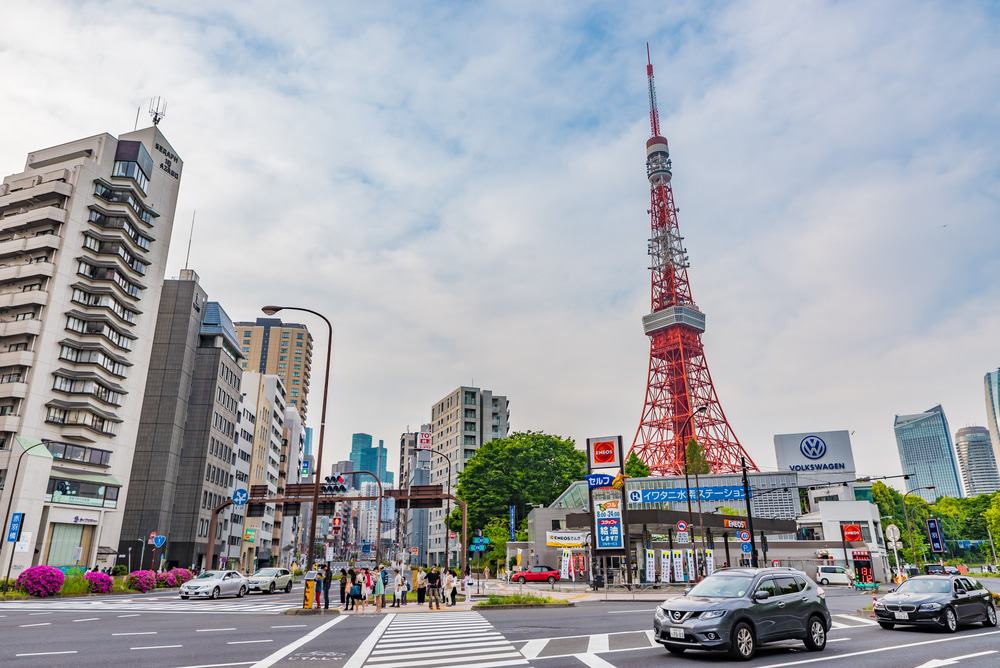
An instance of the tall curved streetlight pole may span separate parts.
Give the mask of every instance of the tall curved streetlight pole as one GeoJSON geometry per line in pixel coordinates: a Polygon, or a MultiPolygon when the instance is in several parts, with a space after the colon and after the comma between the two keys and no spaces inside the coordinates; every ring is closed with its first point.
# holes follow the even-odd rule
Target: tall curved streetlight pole
{"type": "Polygon", "coordinates": [[[310,309],[300,307],[267,305],[260,309],[267,315],[273,315],[283,310],[298,311],[308,313],[319,317],[326,323],[328,330],[326,365],[320,417],[320,430],[315,477],[316,481],[313,496],[313,506],[310,521],[309,543],[307,551],[307,568],[314,563],[316,544],[316,535],[320,485],[319,481],[322,474],[323,452],[327,407],[332,361],[332,349],[333,329],[331,321],[320,313],[310,309]]]}
{"type": "MultiPolygon", "coordinates": [[[[10,494],[5,514],[2,534],[0,534],[0,540],[6,541],[6,537],[8,525],[10,519],[12,504],[14,499],[21,463],[23,458],[30,450],[44,444],[40,441],[24,449],[19,455],[14,475],[12,480],[10,494]]],[[[7,592],[15,547],[15,543],[10,545],[11,553],[3,584],[3,591],[7,592]]]]}
{"type": "Polygon", "coordinates": [[[918,569],[920,568],[919,559],[913,539],[913,534],[906,504],[906,497],[911,494],[923,490],[932,490],[936,489],[936,485],[930,485],[916,488],[905,493],[902,500],[903,504],[904,516],[910,541],[911,554],[918,569]]]}
{"type": "Polygon", "coordinates": [[[446,512],[444,524],[445,534],[445,571],[448,571],[450,567],[450,549],[449,545],[450,529],[447,524],[450,515],[452,467],[452,462],[449,456],[442,452],[429,448],[423,448],[415,447],[414,451],[425,451],[429,452],[433,455],[438,455],[446,459],[448,466],[448,481],[447,492],[448,498],[446,504],[446,512]]]}

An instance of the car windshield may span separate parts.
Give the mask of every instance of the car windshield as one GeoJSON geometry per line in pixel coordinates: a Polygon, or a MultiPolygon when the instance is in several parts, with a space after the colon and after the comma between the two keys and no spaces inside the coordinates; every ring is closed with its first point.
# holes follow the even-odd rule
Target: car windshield
{"type": "Polygon", "coordinates": [[[258,576],[268,577],[273,576],[277,574],[278,570],[274,568],[266,568],[258,571],[253,575],[258,576]]]}
{"type": "Polygon", "coordinates": [[[695,596],[733,598],[743,597],[749,589],[753,579],[749,577],[728,575],[726,576],[718,575],[710,576],[692,588],[688,595],[695,596]]]}
{"type": "Polygon", "coordinates": [[[901,584],[897,589],[897,592],[908,593],[949,593],[951,589],[950,581],[945,579],[910,579],[901,584]]]}
{"type": "Polygon", "coordinates": [[[204,571],[197,576],[197,579],[216,579],[221,578],[223,572],[217,571],[204,571]]]}

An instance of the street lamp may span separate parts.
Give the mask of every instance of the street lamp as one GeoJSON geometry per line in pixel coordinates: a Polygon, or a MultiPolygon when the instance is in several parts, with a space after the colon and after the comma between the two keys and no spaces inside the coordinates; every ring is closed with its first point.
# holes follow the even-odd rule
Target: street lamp
{"type": "Polygon", "coordinates": [[[260,310],[267,315],[273,315],[283,310],[299,311],[311,314],[320,318],[326,323],[328,330],[328,339],[324,385],[320,418],[320,431],[316,465],[316,482],[313,495],[313,509],[311,514],[309,540],[306,565],[311,566],[314,562],[316,546],[315,547],[320,486],[319,477],[323,470],[323,450],[326,420],[326,414],[332,362],[332,350],[333,328],[331,322],[323,315],[313,310],[299,307],[267,305],[260,310]]]}
{"type": "Polygon", "coordinates": [[[688,417],[683,424],[679,433],[682,440],[683,445],[682,449],[688,513],[688,523],[692,530],[692,534],[694,525],[692,508],[690,496],[690,486],[687,455],[687,442],[684,436],[695,415],[703,413],[707,411],[708,406],[702,406],[695,409],[688,417]]]}
{"type": "Polygon", "coordinates": [[[913,539],[912,526],[911,528],[906,502],[906,497],[910,494],[923,490],[933,490],[937,487],[934,485],[930,485],[916,488],[905,493],[902,498],[905,521],[910,541],[911,552],[918,569],[920,568],[919,559],[913,539]]]}
{"type": "MultiPolygon", "coordinates": [[[[0,534],[0,540],[5,540],[11,513],[11,510],[17,484],[20,466],[23,458],[30,450],[44,444],[40,441],[22,450],[18,458],[14,476],[11,485],[11,489],[7,507],[5,514],[2,534],[0,534]]],[[[3,592],[8,591],[8,584],[15,548],[15,544],[10,545],[11,552],[6,574],[3,585],[3,592]]]]}
{"type": "MultiPolygon", "coordinates": [[[[423,448],[415,447],[414,451],[426,451],[440,456],[446,459],[448,463],[448,498],[446,504],[446,512],[444,524],[445,534],[445,570],[448,571],[450,566],[450,555],[449,542],[450,530],[447,524],[448,519],[450,515],[452,468],[452,462],[449,456],[442,452],[428,448],[423,448]]],[[[463,550],[467,547],[463,545],[463,550]]]]}

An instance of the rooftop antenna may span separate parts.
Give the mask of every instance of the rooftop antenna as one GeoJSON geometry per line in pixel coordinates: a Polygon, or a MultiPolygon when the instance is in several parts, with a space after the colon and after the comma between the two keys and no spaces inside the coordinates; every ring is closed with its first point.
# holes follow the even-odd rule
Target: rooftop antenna
{"type": "Polygon", "coordinates": [[[141,105],[138,105],[135,120],[134,127],[134,131],[137,130],[138,122],[141,111],[141,105]]]}
{"type": "Polygon", "coordinates": [[[196,210],[193,210],[192,214],[192,218],[191,225],[190,229],[184,268],[186,271],[189,267],[189,261],[192,243],[195,220],[196,210]]]}
{"type": "Polygon", "coordinates": [[[167,104],[165,99],[163,99],[159,96],[153,98],[151,97],[148,112],[152,118],[153,125],[157,126],[166,113],[167,104]]]}

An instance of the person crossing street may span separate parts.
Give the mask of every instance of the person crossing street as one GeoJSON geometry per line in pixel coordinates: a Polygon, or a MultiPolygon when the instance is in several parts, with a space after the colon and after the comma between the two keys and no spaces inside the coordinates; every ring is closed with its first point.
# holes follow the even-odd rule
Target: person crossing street
{"type": "Polygon", "coordinates": [[[429,596],[429,609],[441,610],[442,583],[442,579],[437,567],[434,567],[431,572],[427,575],[427,588],[429,596]]]}

